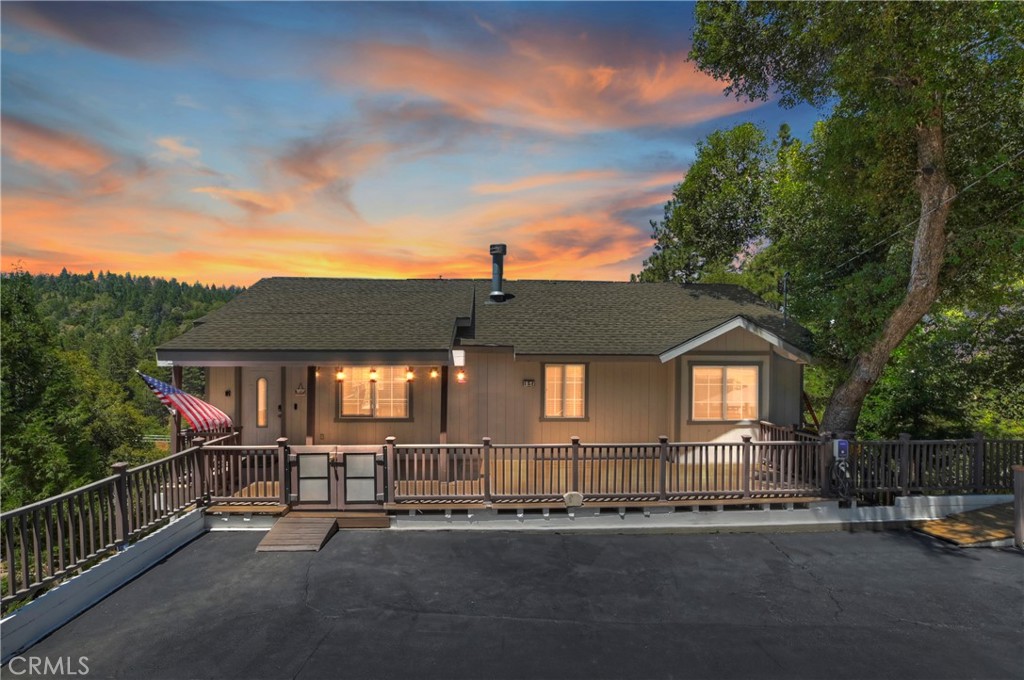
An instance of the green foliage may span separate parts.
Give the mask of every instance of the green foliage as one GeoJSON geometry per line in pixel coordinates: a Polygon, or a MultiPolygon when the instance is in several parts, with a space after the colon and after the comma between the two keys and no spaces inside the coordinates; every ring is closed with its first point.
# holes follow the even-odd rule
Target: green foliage
{"type": "Polygon", "coordinates": [[[645,263],[639,280],[694,282],[712,272],[724,272],[731,269],[737,253],[756,236],[763,221],[762,176],[765,170],[767,153],[763,132],[753,124],[746,123],[726,131],[715,131],[697,146],[697,156],[684,181],[675,188],[672,199],[665,205],[665,216],[662,222],[651,222],[656,242],[653,255],[645,263]]]}
{"type": "MultiPolygon", "coordinates": [[[[136,369],[168,380],[167,370],[155,367],[154,346],[182,332],[193,319],[202,316],[237,293],[236,288],[220,289],[128,275],[36,275],[17,271],[0,279],[2,325],[0,350],[3,450],[1,459],[3,508],[17,507],[108,475],[111,463],[122,461],[136,465],[164,454],[142,439],[144,433],[167,433],[169,413],[135,374],[136,369]]],[[[202,394],[203,371],[186,371],[186,389],[202,394]]]]}
{"type": "Polygon", "coordinates": [[[954,332],[950,318],[1001,319],[1019,296],[1024,267],[1024,14],[1015,3],[701,3],[697,4],[692,56],[702,70],[724,81],[726,92],[755,101],[776,93],[786,107],[809,101],[824,114],[807,142],[790,140],[786,134],[770,145],[746,126],[714,134],[732,145],[703,145],[695,165],[709,163],[717,178],[740,178],[752,158],[761,160],[759,171],[749,175],[757,185],[739,193],[728,183],[709,184],[709,192],[687,192],[690,174],[676,191],[662,223],[654,226],[658,246],[640,278],[712,281],[728,277],[764,295],[785,272],[791,273],[790,312],[814,332],[819,365],[808,373],[808,384],[819,398],[846,381],[875,381],[852,373],[855,358],[874,348],[908,289],[918,221],[924,216],[917,181],[937,169],[918,162],[919,133],[925,127],[941,129],[943,170],[959,192],[945,224],[946,243],[937,296],[927,325],[914,331],[879,380],[876,394],[868,398],[865,430],[893,435],[893,428],[914,427],[931,432],[951,432],[968,424],[996,433],[1014,430],[1013,370],[972,372],[1003,355],[993,348],[1009,329],[993,322],[981,336],[993,341],[965,352],[965,341],[938,342],[954,332]],[[938,403],[950,379],[961,369],[969,372],[977,393],[955,413],[938,403]],[[741,201],[734,209],[759,220],[744,229],[698,221],[694,216],[730,214],[721,204],[741,201]],[[746,237],[728,256],[729,236],[746,237]],[[917,357],[933,361],[934,371],[918,368],[917,357]],[[697,224],[717,236],[693,236],[697,224]],[[681,196],[696,196],[698,205],[679,200],[681,196]]]}

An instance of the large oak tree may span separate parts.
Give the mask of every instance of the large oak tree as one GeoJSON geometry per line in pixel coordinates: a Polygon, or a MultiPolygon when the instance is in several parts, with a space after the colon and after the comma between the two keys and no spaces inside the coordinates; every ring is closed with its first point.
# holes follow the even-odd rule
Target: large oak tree
{"type": "MultiPolygon", "coordinates": [[[[1022,280],[1024,182],[1019,171],[1024,150],[1024,6],[1012,3],[762,3],[698,3],[691,56],[702,70],[726,82],[725,92],[753,100],[777,96],[785,107],[807,102],[821,109],[824,118],[809,144],[776,143],[773,152],[757,154],[748,147],[756,135],[734,133],[732,152],[718,140],[719,160],[739,155],[762,159],[762,190],[742,193],[743,210],[715,208],[721,213],[761,217],[756,227],[744,219],[707,228],[721,232],[717,238],[701,237],[713,248],[690,258],[692,263],[722,262],[717,245],[770,238],[776,263],[793,269],[805,312],[816,318],[828,341],[843,345],[824,352],[845,361],[822,422],[823,430],[854,431],[865,399],[895,349],[941,298],[976,306],[996,302],[1022,280]],[[836,335],[835,325],[848,329],[836,335]]],[[[690,230],[668,229],[692,244],[693,227],[707,202],[692,198],[697,190],[681,191],[691,177],[676,192],[677,225],[690,224],[690,230]]]]}

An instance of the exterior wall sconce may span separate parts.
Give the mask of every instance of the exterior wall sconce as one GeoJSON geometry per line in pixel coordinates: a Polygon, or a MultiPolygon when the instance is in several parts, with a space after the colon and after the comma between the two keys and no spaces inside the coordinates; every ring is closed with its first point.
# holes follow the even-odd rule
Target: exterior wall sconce
{"type": "Polygon", "coordinates": [[[429,377],[433,379],[437,379],[439,375],[439,371],[435,368],[431,368],[429,373],[429,377]]]}
{"type": "Polygon", "coordinates": [[[375,368],[371,368],[370,370],[369,377],[370,382],[376,382],[378,377],[378,374],[376,369],[375,368]]]}
{"type": "Polygon", "coordinates": [[[411,367],[407,368],[407,369],[405,377],[407,382],[409,382],[413,381],[415,377],[415,373],[411,367]]]}
{"type": "Polygon", "coordinates": [[[467,376],[464,369],[459,369],[456,374],[456,382],[460,384],[464,384],[467,380],[467,376]]]}
{"type": "Polygon", "coordinates": [[[295,394],[300,396],[305,394],[306,390],[302,382],[300,382],[296,388],[295,390],[295,394]]]}
{"type": "Polygon", "coordinates": [[[337,371],[335,376],[336,380],[336,381],[340,382],[345,380],[345,373],[343,369],[337,371]]]}

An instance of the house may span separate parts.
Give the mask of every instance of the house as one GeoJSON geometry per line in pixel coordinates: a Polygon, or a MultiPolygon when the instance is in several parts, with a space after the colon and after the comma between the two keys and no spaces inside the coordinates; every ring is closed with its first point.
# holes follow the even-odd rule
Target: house
{"type": "Polygon", "coordinates": [[[296,444],[380,444],[390,435],[405,443],[478,443],[485,435],[497,443],[565,442],[574,435],[591,442],[649,442],[664,434],[674,441],[738,441],[741,435],[755,435],[759,419],[788,424],[801,420],[802,367],[811,361],[810,333],[739,286],[577,281],[505,281],[502,274],[505,245],[493,245],[491,280],[408,280],[273,278],[261,280],[230,303],[195,323],[194,328],[156,350],[161,365],[206,367],[208,400],[241,424],[243,444],[271,444],[281,436],[296,444]]]}

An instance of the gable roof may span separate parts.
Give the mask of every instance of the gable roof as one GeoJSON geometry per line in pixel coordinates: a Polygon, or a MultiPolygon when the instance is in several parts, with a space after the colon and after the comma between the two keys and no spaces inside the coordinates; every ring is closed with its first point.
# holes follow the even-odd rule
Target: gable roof
{"type": "Polygon", "coordinates": [[[782,315],[745,289],[735,285],[566,281],[506,281],[502,289],[511,297],[502,303],[490,302],[490,280],[265,278],[221,308],[197,321],[195,328],[157,348],[159,360],[213,365],[211,358],[228,362],[242,358],[271,361],[287,358],[329,361],[364,357],[368,360],[422,358],[440,362],[454,345],[512,347],[517,354],[570,355],[633,355],[662,356],[740,317],[749,327],[763,329],[774,344],[798,351],[801,359],[809,359],[811,334],[794,322],[783,323],[782,315]]]}
{"type": "Polygon", "coordinates": [[[661,355],[740,316],[810,355],[811,333],[792,320],[784,324],[782,314],[742,287],[726,284],[635,283],[579,281],[507,281],[503,287],[504,292],[515,297],[502,303],[488,303],[489,286],[477,287],[476,314],[471,336],[460,339],[463,345],[513,346],[517,354],[661,355]]]}

